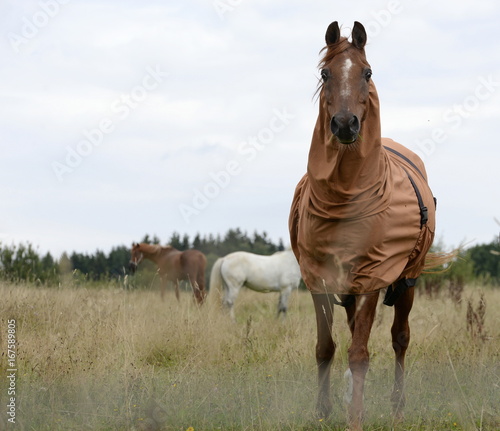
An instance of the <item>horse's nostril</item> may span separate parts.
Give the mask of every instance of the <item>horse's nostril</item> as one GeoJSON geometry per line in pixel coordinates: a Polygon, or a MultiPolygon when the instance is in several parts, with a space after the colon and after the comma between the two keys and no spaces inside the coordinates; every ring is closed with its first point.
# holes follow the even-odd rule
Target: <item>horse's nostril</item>
{"type": "Polygon", "coordinates": [[[360,124],[357,116],[355,115],[353,115],[349,122],[350,128],[352,133],[358,133],[360,128],[360,124]]]}
{"type": "Polygon", "coordinates": [[[333,135],[337,136],[339,132],[341,125],[337,118],[338,117],[333,116],[331,119],[330,126],[331,131],[333,135]]]}
{"type": "Polygon", "coordinates": [[[359,120],[357,116],[351,113],[347,112],[340,112],[340,113],[332,117],[330,123],[330,127],[332,134],[341,139],[341,141],[351,141],[356,138],[356,136],[359,132],[360,128],[360,124],[359,120]]]}
{"type": "Polygon", "coordinates": [[[129,265],[129,271],[133,274],[134,274],[137,268],[137,264],[134,262],[130,262],[129,265]]]}

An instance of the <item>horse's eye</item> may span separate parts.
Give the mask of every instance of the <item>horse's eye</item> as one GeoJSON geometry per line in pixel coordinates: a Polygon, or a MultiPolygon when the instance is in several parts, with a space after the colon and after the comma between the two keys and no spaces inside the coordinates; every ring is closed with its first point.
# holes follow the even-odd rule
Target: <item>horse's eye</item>
{"type": "Polygon", "coordinates": [[[368,82],[372,76],[372,70],[370,69],[366,69],[365,72],[365,78],[368,82]]]}
{"type": "Polygon", "coordinates": [[[329,70],[327,69],[322,69],[321,72],[321,76],[324,82],[329,78],[330,74],[329,70]]]}

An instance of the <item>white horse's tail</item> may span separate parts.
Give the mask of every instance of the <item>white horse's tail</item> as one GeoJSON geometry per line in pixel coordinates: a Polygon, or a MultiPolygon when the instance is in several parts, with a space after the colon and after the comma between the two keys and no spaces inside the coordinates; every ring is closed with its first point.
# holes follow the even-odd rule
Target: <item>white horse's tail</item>
{"type": "Polygon", "coordinates": [[[223,292],[224,285],[224,281],[221,272],[221,266],[224,258],[218,258],[214,264],[211,271],[210,280],[210,292],[215,292],[211,296],[216,294],[220,298],[223,292]]]}

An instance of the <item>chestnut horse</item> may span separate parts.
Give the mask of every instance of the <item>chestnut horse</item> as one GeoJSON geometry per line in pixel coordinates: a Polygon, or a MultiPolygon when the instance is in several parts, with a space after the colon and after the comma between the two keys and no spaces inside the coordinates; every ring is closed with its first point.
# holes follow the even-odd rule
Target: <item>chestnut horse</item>
{"type": "Polygon", "coordinates": [[[374,319],[380,289],[387,288],[384,304],[394,306],[395,313],[391,331],[393,348],[395,352],[395,382],[392,394],[393,411],[397,418],[401,417],[404,404],[404,360],[410,337],[408,318],[412,306],[416,279],[425,268],[445,262],[441,256],[426,255],[433,241],[435,226],[435,201],[429,188],[423,162],[411,151],[389,139],[381,138],[378,95],[371,78],[372,72],[364,51],[367,36],[363,26],[356,21],[352,31],[352,42],[341,36],[338,22],[333,22],[327,29],[324,56],[320,63],[319,112],[311,143],[306,174],[297,185],[290,214],[289,225],[292,248],[298,260],[305,283],[312,294],[316,314],[317,330],[316,358],[318,369],[319,391],[317,409],[322,418],[330,416],[332,407],[330,393],[330,370],[336,346],[331,335],[334,304],[345,307],[352,340],[348,353],[349,369],[347,375],[351,377],[352,393],[348,410],[350,430],[362,430],[364,381],[369,365],[368,341],[374,319]]]}
{"type": "Polygon", "coordinates": [[[180,251],[170,246],[163,247],[159,245],[140,243],[141,244],[134,243],[131,252],[131,259],[129,265],[131,272],[134,273],[139,263],[145,258],[152,261],[157,265],[161,281],[161,296],[163,300],[168,281],[173,282],[175,289],[175,294],[178,301],[179,299],[179,280],[186,280],[190,282],[194,296],[198,304],[202,304],[206,296],[205,287],[205,270],[207,261],[205,256],[202,252],[192,249],[184,251],[180,251]]]}

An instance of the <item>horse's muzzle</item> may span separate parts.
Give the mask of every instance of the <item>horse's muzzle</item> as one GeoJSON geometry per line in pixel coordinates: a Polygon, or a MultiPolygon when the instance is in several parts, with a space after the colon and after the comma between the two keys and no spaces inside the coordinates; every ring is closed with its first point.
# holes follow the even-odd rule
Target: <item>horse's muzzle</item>
{"type": "Polygon", "coordinates": [[[357,116],[349,112],[340,112],[331,118],[330,126],[332,134],[336,136],[339,142],[343,144],[350,144],[356,141],[358,137],[360,129],[360,124],[359,120],[357,116]]]}
{"type": "Polygon", "coordinates": [[[132,261],[130,261],[129,264],[128,268],[129,268],[130,273],[133,274],[136,272],[137,268],[137,263],[136,263],[132,261]]]}

